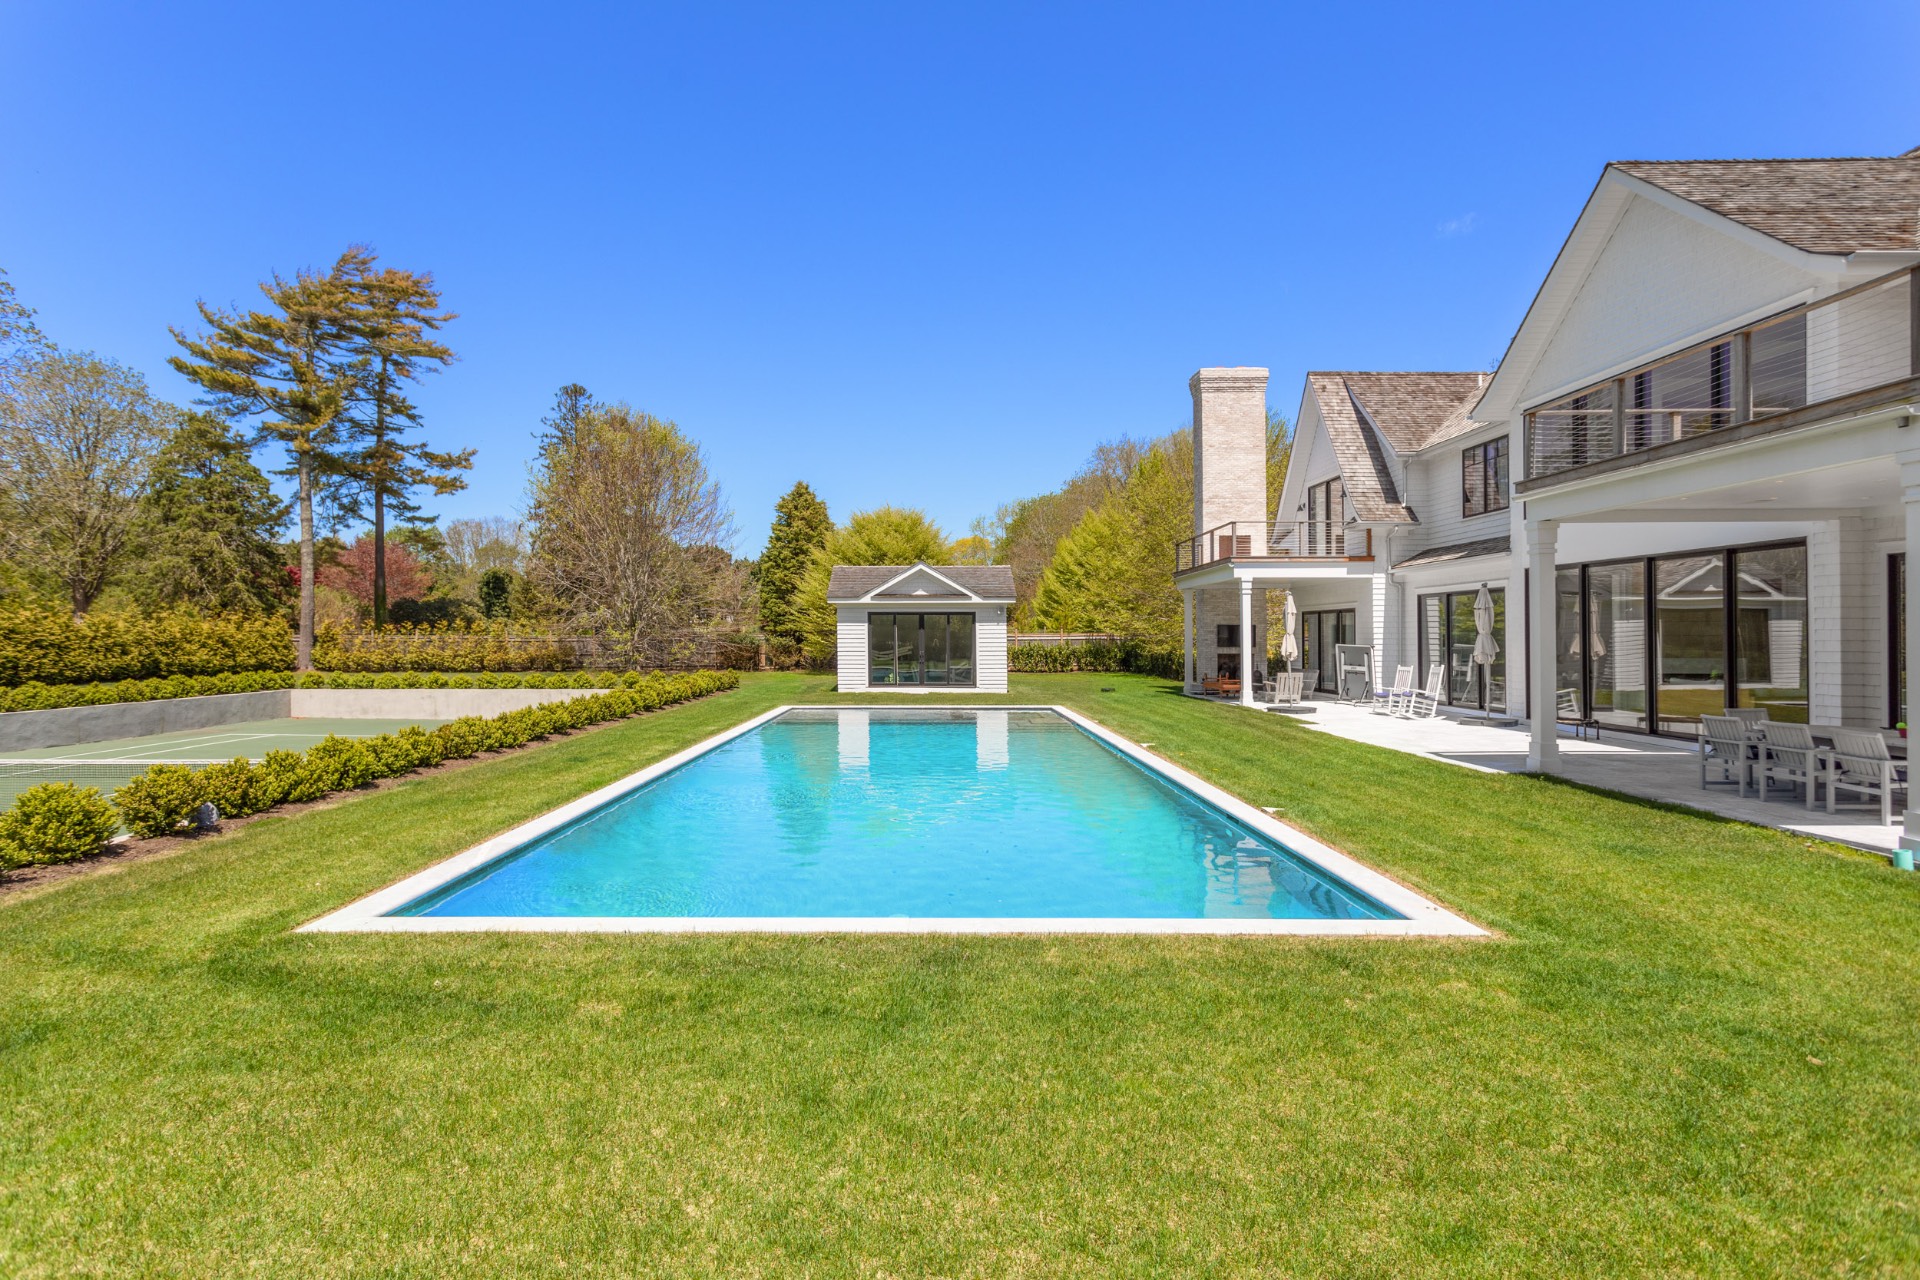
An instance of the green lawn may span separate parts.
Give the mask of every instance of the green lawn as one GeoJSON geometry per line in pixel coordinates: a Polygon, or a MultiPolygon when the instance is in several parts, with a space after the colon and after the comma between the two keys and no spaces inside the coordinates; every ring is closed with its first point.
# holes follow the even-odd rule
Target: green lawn
{"type": "Polygon", "coordinates": [[[1165,682],[1128,677],[1017,677],[1014,697],[1070,704],[1501,932],[1497,940],[446,935],[292,935],[290,927],[781,701],[829,699],[824,679],[792,676],[312,812],[0,906],[0,1275],[991,1276],[1920,1275],[1920,877],[1787,836],[1523,777],[1488,776],[1317,735],[1280,718],[1180,698],[1165,682]]]}

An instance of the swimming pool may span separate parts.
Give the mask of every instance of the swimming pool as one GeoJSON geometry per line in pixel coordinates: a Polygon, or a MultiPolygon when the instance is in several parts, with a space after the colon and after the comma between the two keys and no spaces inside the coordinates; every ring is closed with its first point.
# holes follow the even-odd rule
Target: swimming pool
{"type": "Polygon", "coordinates": [[[799,708],[781,708],[307,926],[313,929],[685,929],[1428,933],[1481,932],[1452,914],[1063,708],[799,708]]]}

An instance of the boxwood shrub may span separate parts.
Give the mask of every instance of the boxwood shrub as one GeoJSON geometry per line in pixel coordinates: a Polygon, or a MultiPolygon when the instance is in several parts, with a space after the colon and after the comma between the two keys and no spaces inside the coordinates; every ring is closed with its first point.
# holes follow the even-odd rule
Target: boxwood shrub
{"type": "Polygon", "coordinates": [[[0,869],[27,865],[56,864],[94,855],[120,830],[120,816],[96,788],[56,782],[37,785],[22,792],[8,810],[0,813],[0,869]]]}

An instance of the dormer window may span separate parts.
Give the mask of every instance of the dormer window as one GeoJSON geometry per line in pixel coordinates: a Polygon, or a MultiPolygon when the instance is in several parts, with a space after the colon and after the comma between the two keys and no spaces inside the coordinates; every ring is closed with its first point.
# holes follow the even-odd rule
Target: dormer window
{"type": "Polygon", "coordinates": [[[1463,452],[1463,516],[1468,517],[1507,509],[1509,505],[1508,437],[1502,436],[1495,440],[1467,447],[1463,452]]]}

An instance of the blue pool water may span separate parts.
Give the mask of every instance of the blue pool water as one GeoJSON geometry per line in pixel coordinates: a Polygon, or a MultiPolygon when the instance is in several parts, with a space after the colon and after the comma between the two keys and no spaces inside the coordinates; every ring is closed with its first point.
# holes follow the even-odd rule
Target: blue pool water
{"type": "Polygon", "coordinates": [[[634,791],[391,913],[430,916],[960,917],[1398,919],[1403,917],[1131,761],[1053,711],[875,709],[792,710],[634,791]]]}

